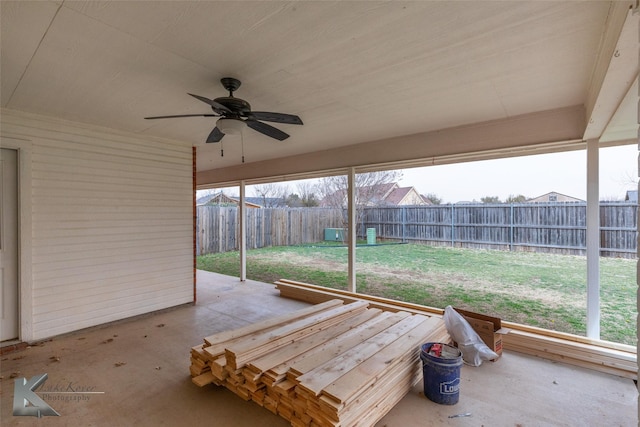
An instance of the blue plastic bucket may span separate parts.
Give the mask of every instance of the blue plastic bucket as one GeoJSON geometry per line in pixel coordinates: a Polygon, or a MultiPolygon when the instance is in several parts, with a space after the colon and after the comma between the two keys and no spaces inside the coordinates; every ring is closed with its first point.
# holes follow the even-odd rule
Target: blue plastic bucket
{"type": "Polygon", "coordinates": [[[424,393],[427,398],[436,403],[448,405],[453,405],[457,403],[459,399],[460,375],[461,366],[463,365],[462,354],[457,348],[444,344],[431,342],[422,345],[421,350],[421,357],[423,368],[423,373],[424,393]],[[440,344],[443,349],[440,357],[429,353],[434,344],[440,344]]]}

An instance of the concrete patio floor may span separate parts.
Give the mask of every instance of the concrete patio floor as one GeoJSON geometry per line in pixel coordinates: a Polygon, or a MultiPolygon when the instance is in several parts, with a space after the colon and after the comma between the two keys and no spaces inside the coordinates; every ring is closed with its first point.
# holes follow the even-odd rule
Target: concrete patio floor
{"type": "MultiPolygon", "coordinates": [[[[241,284],[236,278],[198,271],[198,301],[196,305],[188,305],[62,336],[1,357],[0,425],[37,426],[289,426],[288,422],[253,403],[244,401],[222,387],[210,386],[200,388],[192,384],[189,375],[189,352],[191,347],[202,342],[203,337],[304,307],[304,303],[280,298],[273,285],[250,281],[241,284]],[[49,378],[36,392],[61,416],[41,418],[12,415],[15,375],[29,379],[45,372],[49,378]],[[90,391],[94,394],[61,394],[60,391],[90,391]]],[[[436,404],[423,397],[421,382],[385,417],[378,423],[378,427],[441,426],[631,426],[638,423],[638,395],[634,381],[507,351],[500,360],[476,368],[463,366],[460,402],[450,407],[436,404]],[[468,417],[448,418],[452,415],[470,413],[468,417]]]]}

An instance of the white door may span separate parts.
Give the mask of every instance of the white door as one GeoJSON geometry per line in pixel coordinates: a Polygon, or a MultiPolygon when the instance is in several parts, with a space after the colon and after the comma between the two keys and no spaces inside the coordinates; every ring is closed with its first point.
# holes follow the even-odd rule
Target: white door
{"type": "Polygon", "coordinates": [[[0,341],[10,340],[18,338],[19,323],[18,318],[18,207],[17,156],[17,151],[9,149],[0,149],[0,188],[1,192],[0,199],[0,314],[0,341]]]}

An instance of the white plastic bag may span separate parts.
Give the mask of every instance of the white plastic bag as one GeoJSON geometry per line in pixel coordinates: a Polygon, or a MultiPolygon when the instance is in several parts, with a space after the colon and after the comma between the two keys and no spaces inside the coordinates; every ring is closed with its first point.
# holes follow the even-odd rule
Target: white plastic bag
{"type": "Polygon", "coordinates": [[[446,306],[444,314],[444,320],[446,328],[448,332],[457,344],[462,353],[464,362],[472,366],[480,366],[483,360],[490,360],[497,359],[498,355],[487,346],[464,317],[454,310],[451,306],[446,306]]]}

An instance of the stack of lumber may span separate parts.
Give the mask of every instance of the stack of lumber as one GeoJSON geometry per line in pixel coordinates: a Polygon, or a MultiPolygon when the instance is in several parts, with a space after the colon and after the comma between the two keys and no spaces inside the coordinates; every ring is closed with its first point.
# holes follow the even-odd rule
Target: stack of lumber
{"type": "Polygon", "coordinates": [[[224,386],[245,400],[251,400],[290,421],[292,426],[341,426],[372,425],[384,416],[422,377],[422,369],[419,353],[421,344],[428,342],[451,342],[441,318],[400,311],[394,312],[368,307],[368,302],[360,301],[344,304],[342,300],[333,299],[289,314],[204,338],[204,343],[191,349],[191,380],[199,386],[214,384],[224,386]]]}
{"type": "MultiPolygon", "coordinates": [[[[510,322],[502,321],[502,326],[509,329],[509,333],[503,335],[503,348],[509,350],[544,358],[636,380],[638,376],[637,349],[633,346],[589,338],[510,322]]],[[[405,311],[437,317],[442,316],[444,310],[435,308],[340,290],[332,289],[285,279],[274,282],[281,296],[306,302],[317,303],[340,297],[344,302],[366,301],[373,307],[388,311],[405,311]]]]}
{"type": "Polygon", "coordinates": [[[638,368],[636,351],[635,347],[614,343],[610,343],[584,338],[577,340],[567,334],[557,333],[544,336],[531,332],[520,330],[513,330],[503,336],[503,348],[540,357],[619,376],[636,380],[638,368]]]}

